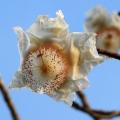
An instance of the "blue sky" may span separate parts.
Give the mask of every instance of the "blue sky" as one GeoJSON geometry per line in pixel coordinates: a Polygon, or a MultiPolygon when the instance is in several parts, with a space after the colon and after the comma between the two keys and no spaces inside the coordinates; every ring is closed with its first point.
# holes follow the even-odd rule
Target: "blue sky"
{"type": "MultiPolygon", "coordinates": [[[[43,0],[45,1],[39,0],[10,0],[12,1],[5,0],[1,0],[0,3],[0,72],[4,81],[5,85],[7,86],[15,72],[19,66],[19,56],[17,46],[17,42],[16,35],[13,31],[13,27],[18,26],[18,25],[26,29],[31,25],[38,15],[49,15],[50,17],[54,17],[57,10],[61,9],[64,13],[65,19],[69,25],[70,30],[71,32],[75,31],[82,32],[83,30],[83,26],[86,12],[97,5],[101,5],[111,12],[112,11],[120,11],[120,1],[118,0],[60,0],[43,0]]],[[[14,91],[9,91],[12,99],[21,118],[21,120],[79,120],[92,120],[88,116],[76,111],[63,103],[54,101],[53,99],[45,95],[41,95],[34,93],[29,90],[25,89],[14,91]]],[[[120,76],[119,78],[120,70],[120,61],[116,60],[107,60],[107,61],[96,67],[90,72],[89,76],[90,86],[85,91],[91,105],[95,108],[101,108],[107,110],[120,109],[120,93],[119,95],[120,87],[120,76]]],[[[11,120],[10,114],[0,94],[0,120],[11,120]]],[[[119,120],[119,118],[113,120],[119,120]]]]}

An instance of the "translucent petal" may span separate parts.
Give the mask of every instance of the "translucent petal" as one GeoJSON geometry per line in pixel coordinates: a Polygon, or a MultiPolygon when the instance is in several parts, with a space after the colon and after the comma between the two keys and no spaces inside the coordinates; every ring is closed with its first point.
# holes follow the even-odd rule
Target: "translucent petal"
{"type": "Polygon", "coordinates": [[[9,88],[20,88],[25,86],[25,85],[22,75],[21,71],[17,71],[14,76],[9,85],[9,88]]]}
{"type": "Polygon", "coordinates": [[[75,33],[71,33],[71,40],[75,43],[73,43],[76,48],[79,49],[80,54],[78,63],[75,64],[77,64],[76,69],[77,72],[74,73],[73,71],[73,81],[74,79],[75,78],[77,78],[74,80],[77,80],[81,78],[82,79],[86,77],[94,65],[99,64],[101,61],[102,63],[103,58],[99,56],[96,48],[96,41],[95,34],[91,33],[79,33],[75,32],[77,33],[73,32],[75,33]],[[79,69],[77,68],[78,66],[79,68],[79,69]],[[78,77],[75,77],[76,75],[78,77]]]}
{"type": "Polygon", "coordinates": [[[18,40],[18,45],[21,59],[21,61],[24,56],[29,46],[29,39],[27,35],[23,30],[21,27],[15,27],[14,29],[17,34],[18,40]]]}
{"type": "Polygon", "coordinates": [[[111,21],[111,19],[109,15],[106,10],[102,7],[101,6],[97,6],[97,7],[93,9],[89,12],[88,12],[86,21],[85,26],[86,31],[89,31],[94,32],[98,30],[99,29],[101,29],[99,28],[109,24],[111,21]]]}
{"type": "Polygon", "coordinates": [[[59,41],[63,40],[65,39],[68,32],[68,26],[64,19],[64,15],[63,15],[62,11],[59,10],[56,14],[58,16],[55,18],[49,18],[46,16],[42,16],[38,17],[38,18],[35,23],[33,23],[31,27],[28,29],[28,33],[30,33],[36,37],[41,39],[45,38],[43,39],[47,38],[45,39],[49,38],[56,39],[59,41]]]}
{"type": "Polygon", "coordinates": [[[116,27],[120,30],[120,15],[119,17],[118,13],[114,12],[111,17],[112,17],[112,25],[116,27]]]}
{"type": "MultiPolygon", "coordinates": [[[[117,14],[119,13],[113,13],[112,16],[112,25],[116,27],[119,31],[120,33],[120,15],[117,14]]],[[[119,37],[119,41],[118,41],[115,43],[119,45],[119,49],[120,47],[120,35],[117,37],[119,37]]]]}
{"type": "Polygon", "coordinates": [[[61,92],[57,93],[59,92],[55,92],[53,96],[50,97],[52,97],[58,101],[62,101],[71,106],[72,106],[73,100],[74,102],[76,95],[75,97],[75,92],[70,93],[66,94],[60,93],[61,92]]]}
{"type": "Polygon", "coordinates": [[[63,101],[71,106],[76,97],[76,96],[75,92],[81,90],[85,89],[88,85],[88,80],[84,78],[79,80],[74,81],[70,80],[61,88],[55,92],[53,93],[55,94],[50,95],[53,97],[57,100],[63,101]]]}

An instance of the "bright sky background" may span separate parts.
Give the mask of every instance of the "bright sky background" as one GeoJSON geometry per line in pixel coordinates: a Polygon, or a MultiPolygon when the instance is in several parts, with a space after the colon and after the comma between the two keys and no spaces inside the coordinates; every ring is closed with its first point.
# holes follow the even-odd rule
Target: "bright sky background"
{"type": "MultiPolygon", "coordinates": [[[[16,35],[13,31],[13,27],[18,25],[26,29],[33,23],[38,15],[49,15],[50,17],[54,17],[57,10],[61,9],[64,13],[65,19],[69,25],[69,28],[71,32],[75,31],[80,32],[84,31],[83,28],[86,12],[97,5],[101,5],[111,12],[112,11],[120,11],[120,0],[1,0],[0,3],[0,72],[4,81],[5,85],[7,86],[15,72],[19,66],[19,56],[17,46],[17,40],[16,35]]],[[[9,91],[12,99],[21,118],[21,120],[92,120],[89,117],[71,108],[67,105],[63,103],[54,101],[53,99],[45,95],[41,95],[34,93],[29,90],[25,89],[14,91],[9,91]]],[[[116,60],[109,60],[94,68],[89,75],[90,86],[84,91],[88,97],[91,104],[94,108],[100,108],[108,110],[116,109],[120,109],[120,96],[119,92],[120,90],[120,76],[119,78],[120,70],[120,61],[116,60]]],[[[0,120],[11,120],[10,114],[0,94],[0,120]]],[[[119,118],[113,120],[120,120],[119,118]]]]}

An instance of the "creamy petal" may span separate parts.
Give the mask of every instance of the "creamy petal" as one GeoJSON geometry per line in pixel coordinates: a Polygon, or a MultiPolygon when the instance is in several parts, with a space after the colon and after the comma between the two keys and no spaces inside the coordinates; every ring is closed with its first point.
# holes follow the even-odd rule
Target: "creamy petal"
{"type": "MultiPolygon", "coordinates": [[[[112,26],[115,26],[120,32],[120,14],[119,16],[117,12],[114,12],[112,15],[112,26]]],[[[114,41],[114,45],[115,47],[113,49],[115,48],[116,50],[114,51],[118,51],[118,45],[120,50],[120,34],[119,37],[118,35],[119,39],[114,41]],[[116,42],[115,43],[115,41],[116,41],[116,42]]]]}
{"type": "Polygon", "coordinates": [[[112,17],[112,25],[116,27],[120,30],[120,17],[117,12],[114,12],[111,17],[112,17]]]}
{"type": "Polygon", "coordinates": [[[54,95],[50,96],[56,99],[58,101],[62,101],[71,106],[72,106],[73,101],[74,101],[76,96],[75,93],[75,92],[70,93],[66,94],[61,93],[59,92],[55,92],[54,95]]]}
{"type": "Polygon", "coordinates": [[[18,88],[25,87],[25,85],[22,75],[21,71],[17,71],[14,76],[9,85],[9,88],[18,88]]]}
{"type": "Polygon", "coordinates": [[[68,105],[72,106],[72,104],[75,99],[75,93],[71,93],[66,96],[62,95],[62,97],[58,100],[61,100],[68,104],[68,105]]]}
{"type": "Polygon", "coordinates": [[[86,88],[88,85],[88,80],[84,78],[84,79],[77,80],[75,81],[69,80],[69,82],[68,82],[64,85],[65,86],[61,88],[55,92],[53,93],[55,94],[50,95],[57,100],[62,101],[71,106],[76,97],[76,91],[82,90],[86,88]]]}
{"type": "Polygon", "coordinates": [[[78,50],[79,48],[80,54],[79,60],[76,67],[76,72],[73,72],[73,81],[74,79],[76,80],[85,78],[94,65],[98,64],[98,63],[102,62],[103,58],[100,56],[98,54],[96,47],[96,41],[95,34],[91,33],[79,33],[75,32],[77,33],[71,33],[71,39],[74,43],[74,45],[78,50]],[[79,68],[79,69],[77,68],[78,66],[79,68]]]}
{"type": "Polygon", "coordinates": [[[64,19],[64,16],[61,10],[60,10],[56,13],[57,17],[55,18],[48,18],[48,16],[42,16],[38,17],[38,18],[35,23],[33,23],[31,27],[28,29],[28,33],[32,34],[33,35],[38,38],[43,39],[43,38],[46,39],[44,38],[48,39],[46,38],[58,39],[56,40],[60,41],[65,39],[68,32],[68,26],[64,19]]]}
{"type": "Polygon", "coordinates": [[[88,86],[88,80],[85,78],[82,79],[74,81],[70,80],[61,88],[55,92],[52,96],[53,97],[57,100],[63,101],[70,105],[72,105],[73,102],[76,96],[75,92],[81,90],[82,90],[88,86]]]}
{"type": "Polygon", "coordinates": [[[97,7],[93,9],[89,12],[88,12],[86,21],[85,26],[86,31],[94,32],[98,30],[99,28],[105,26],[103,25],[108,25],[111,21],[111,19],[109,15],[106,10],[102,7],[101,6],[97,6],[97,7]]]}
{"type": "Polygon", "coordinates": [[[15,27],[14,29],[17,34],[18,40],[18,45],[21,59],[22,60],[29,46],[29,42],[30,42],[28,37],[26,33],[25,33],[21,27],[15,27]]]}

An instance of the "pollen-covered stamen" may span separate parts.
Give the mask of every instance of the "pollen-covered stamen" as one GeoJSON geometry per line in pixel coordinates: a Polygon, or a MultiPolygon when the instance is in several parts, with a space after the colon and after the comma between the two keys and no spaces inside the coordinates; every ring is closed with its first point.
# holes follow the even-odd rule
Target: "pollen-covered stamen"
{"type": "Polygon", "coordinates": [[[65,83],[68,77],[69,68],[70,64],[69,62],[69,58],[65,52],[57,45],[52,43],[45,43],[41,45],[36,49],[31,51],[26,56],[26,57],[22,66],[23,76],[26,81],[26,84],[31,87],[35,90],[48,93],[49,94],[54,90],[55,90],[61,87],[62,84],[65,83]]]}

